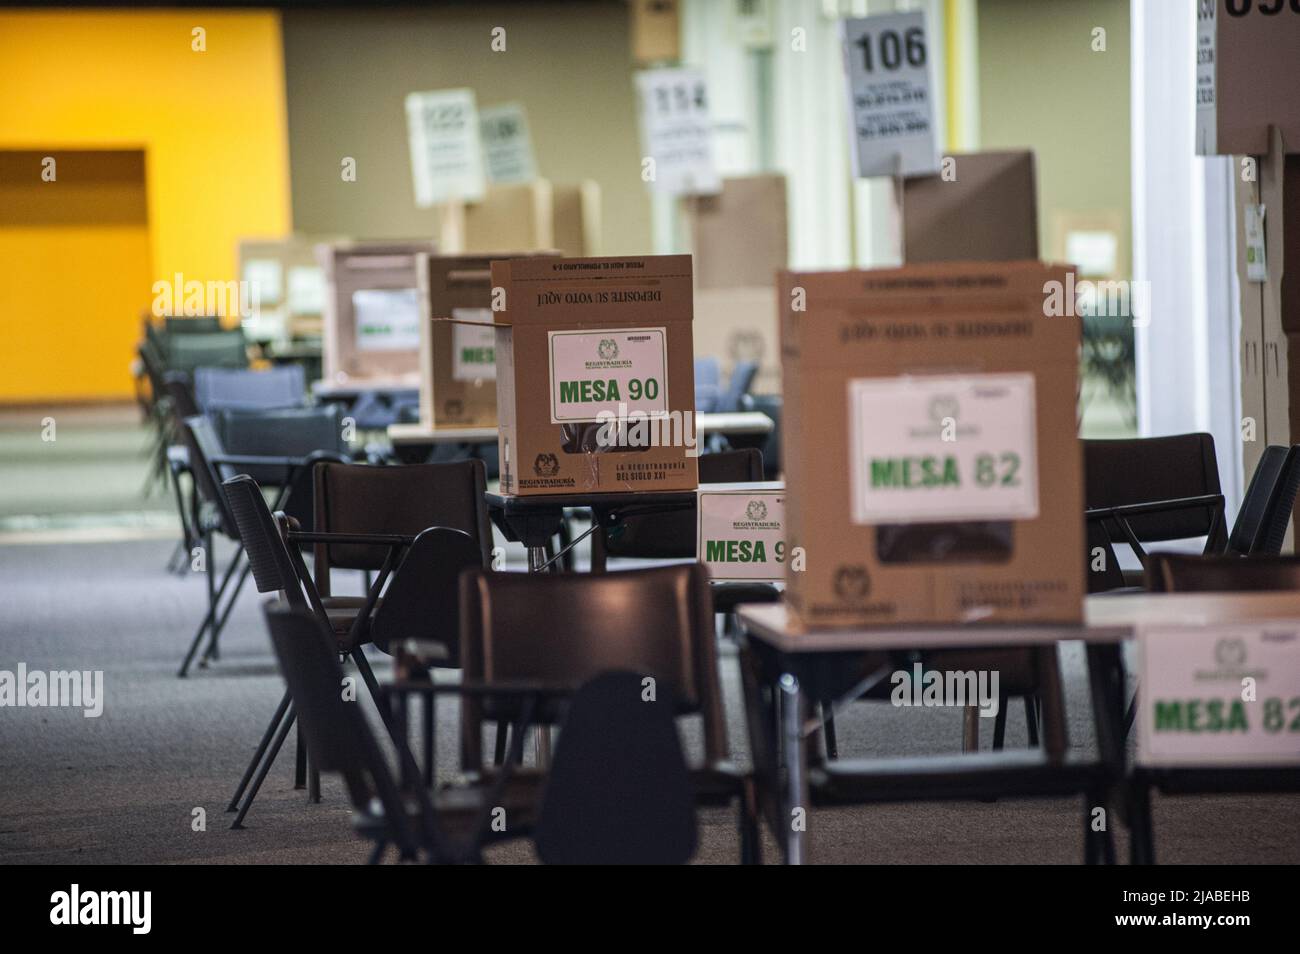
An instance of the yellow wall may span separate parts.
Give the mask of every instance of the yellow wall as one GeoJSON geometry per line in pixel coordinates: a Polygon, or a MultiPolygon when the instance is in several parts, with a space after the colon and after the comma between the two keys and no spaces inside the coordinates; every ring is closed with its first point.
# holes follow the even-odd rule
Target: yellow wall
{"type": "MultiPolygon", "coordinates": [[[[152,303],[152,283],[182,273],[185,280],[226,281],[237,279],[236,241],[242,236],[277,236],[291,231],[280,19],[277,13],[195,10],[180,12],[0,12],[0,150],[143,149],[145,154],[150,280],[139,292],[141,310],[152,303]],[[193,28],[206,30],[206,52],[192,50],[193,28]]],[[[47,321],[51,306],[64,309],[65,320],[49,327],[51,338],[78,333],[103,341],[100,351],[59,349],[57,340],[36,341],[26,353],[0,346],[0,401],[123,397],[132,393],[128,370],[140,313],[103,312],[108,297],[91,288],[66,287],[67,264],[51,265],[49,254],[20,256],[0,255],[0,284],[14,286],[0,303],[0,332],[8,342],[18,323],[47,321]]],[[[138,260],[129,232],[116,226],[81,230],[64,244],[69,258],[98,257],[89,275],[116,259],[138,260]]],[[[18,233],[12,230],[3,247],[11,247],[18,233]]]]}

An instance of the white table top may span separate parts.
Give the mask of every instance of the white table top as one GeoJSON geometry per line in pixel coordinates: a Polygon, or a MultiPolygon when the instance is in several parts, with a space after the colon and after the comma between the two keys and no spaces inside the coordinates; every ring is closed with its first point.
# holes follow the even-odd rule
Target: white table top
{"type": "MultiPolygon", "coordinates": [[[[393,444],[424,444],[444,442],[462,442],[493,441],[497,439],[498,428],[429,428],[421,424],[393,424],[388,427],[388,435],[393,444]]],[[[699,414],[696,419],[698,430],[702,433],[714,432],[737,435],[770,433],[774,426],[771,418],[761,412],[715,413],[699,414]]],[[[329,393],[319,387],[316,392],[323,395],[329,393]]],[[[344,390],[344,385],[338,385],[339,390],[344,390]]]]}
{"type": "Polygon", "coordinates": [[[311,391],[318,397],[327,398],[340,395],[347,396],[368,392],[387,393],[418,390],[420,386],[419,376],[410,377],[358,378],[343,380],[322,379],[312,382],[311,391]]]}
{"type": "Polygon", "coordinates": [[[792,631],[786,604],[746,604],[737,608],[742,627],[752,636],[784,652],[864,651],[892,649],[927,649],[1042,644],[1074,639],[1092,642],[1116,642],[1132,638],[1136,627],[1157,624],[1184,624],[1193,625],[1300,619],[1300,592],[1281,592],[1096,595],[1085,598],[1085,621],[1077,624],[994,624],[885,626],[869,628],[828,629],[805,632],[792,631]]]}
{"type": "Polygon", "coordinates": [[[431,429],[417,423],[398,423],[389,425],[387,432],[390,440],[395,446],[407,444],[468,443],[492,443],[498,440],[498,427],[465,427],[461,428],[445,427],[431,429]]]}

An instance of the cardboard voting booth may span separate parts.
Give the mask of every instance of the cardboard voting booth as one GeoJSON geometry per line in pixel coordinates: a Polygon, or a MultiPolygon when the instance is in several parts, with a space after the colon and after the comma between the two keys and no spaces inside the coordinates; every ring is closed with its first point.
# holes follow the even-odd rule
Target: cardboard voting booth
{"type": "Polygon", "coordinates": [[[327,287],[323,349],[324,374],[326,381],[419,379],[420,311],[417,268],[418,256],[437,252],[433,242],[387,243],[338,243],[318,246],[317,253],[323,269],[327,287]]]}
{"type": "Polygon", "coordinates": [[[905,179],[902,188],[903,261],[908,264],[949,261],[1021,261],[1039,259],[1038,222],[1033,152],[1024,151],[957,154],[947,157],[951,178],[943,174],[905,179]]]}
{"type": "Polygon", "coordinates": [[[774,286],[763,287],[698,289],[695,296],[694,340],[696,357],[716,357],[723,375],[728,379],[739,361],[752,361],[758,363],[758,371],[750,391],[756,394],[779,394],[781,389],[781,368],[776,291],[774,286]]]}
{"type": "Polygon", "coordinates": [[[689,255],[626,258],[518,259],[491,263],[492,286],[502,298],[494,302],[501,492],[521,495],[694,489],[698,482],[692,339],[692,279],[689,255]]]}
{"type": "Polygon", "coordinates": [[[1085,576],[1081,448],[1077,435],[1076,408],[1080,322],[1065,301],[1069,268],[1024,262],[928,265],[873,271],[783,274],[781,283],[787,538],[791,548],[802,548],[807,566],[786,571],[787,600],[803,628],[901,623],[1074,622],[1081,618],[1085,576]]]}
{"type": "Polygon", "coordinates": [[[599,184],[593,180],[586,180],[573,185],[552,185],[552,211],[554,247],[566,256],[575,257],[588,257],[601,255],[602,249],[602,229],[601,192],[599,184]]]}
{"type": "Polygon", "coordinates": [[[722,190],[716,195],[691,197],[687,202],[698,289],[770,287],[775,285],[777,273],[788,265],[788,220],[786,183],[784,175],[766,174],[722,180],[722,190]]]}
{"type": "MultiPolygon", "coordinates": [[[[420,419],[423,426],[433,428],[492,427],[497,425],[495,338],[492,311],[491,260],[524,257],[519,253],[502,252],[489,255],[469,256],[418,256],[417,271],[420,308],[420,419]]],[[[556,252],[540,253],[555,258],[556,252]]]]}
{"type": "Polygon", "coordinates": [[[775,288],[776,276],[788,264],[788,227],[786,181],[782,175],[759,175],[724,180],[719,195],[694,197],[687,203],[694,254],[696,285],[695,339],[697,356],[717,358],[723,374],[729,377],[737,362],[754,361],[760,367],[750,391],[761,394],[780,393],[780,355],[775,288]]]}
{"type": "Polygon", "coordinates": [[[1294,95],[1294,75],[1300,55],[1300,5],[1274,0],[1201,0],[1197,3],[1196,142],[1198,154],[1264,155],[1270,150],[1270,128],[1277,128],[1291,151],[1300,151],[1300,98],[1294,95]]]}
{"type": "Polygon", "coordinates": [[[304,236],[291,236],[276,240],[250,239],[239,242],[240,279],[250,288],[249,298],[257,304],[253,314],[244,320],[245,332],[251,340],[268,341],[322,335],[325,303],[325,283],[322,268],[315,255],[315,246],[324,241],[342,241],[337,238],[312,238],[304,236]]]}

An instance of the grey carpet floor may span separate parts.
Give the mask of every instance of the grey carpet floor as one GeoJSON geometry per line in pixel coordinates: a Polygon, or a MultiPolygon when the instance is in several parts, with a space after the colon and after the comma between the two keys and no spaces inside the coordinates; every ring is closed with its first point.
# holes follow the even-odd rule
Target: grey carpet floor
{"type": "MultiPolygon", "coordinates": [[[[367,848],[351,834],[346,796],[337,780],[326,778],[322,803],[313,806],[292,786],[292,757],[285,749],[242,831],[229,831],[224,806],[282,691],[252,591],[243,594],[223,639],[221,661],[183,681],[175,677],[176,666],[205,606],[201,576],[174,577],[162,572],[171,541],[148,539],[127,542],[0,545],[0,669],[103,669],[106,700],[101,718],[87,719],[76,709],[0,708],[0,863],[355,863],[364,860],[367,848]],[[197,809],[203,809],[206,825],[194,831],[197,809]]],[[[818,862],[1077,863],[1082,851],[1082,804],[1077,798],[848,808],[813,812],[809,820],[810,859],[818,862]]],[[[1300,862],[1300,803],[1294,796],[1156,798],[1155,817],[1160,860],[1171,863],[1300,862]]],[[[838,716],[842,754],[870,755],[954,752],[961,736],[957,711],[901,709],[882,704],[854,704],[838,716]]],[[[1080,646],[1066,645],[1060,653],[1068,697],[1071,745],[1092,747],[1091,716],[1080,646]]],[[[733,817],[726,810],[707,810],[701,814],[701,862],[729,863],[738,856],[733,817]]],[[[723,672],[733,749],[741,762],[746,758],[734,655],[724,649],[723,672]]],[[[439,711],[439,772],[452,772],[455,707],[449,700],[439,711]]],[[[521,842],[492,850],[493,861],[531,861],[531,848],[521,842]]],[[[1009,745],[1025,744],[1023,711],[1015,705],[1009,717],[1009,745]]],[[[1112,820],[1121,854],[1127,848],[1122,826],[1112,820]]],[[[688,749],[699,752],[694,727],[687,726],[688,749]]],[[[372,657],[383,679],[384,656],[372,657]]]]}

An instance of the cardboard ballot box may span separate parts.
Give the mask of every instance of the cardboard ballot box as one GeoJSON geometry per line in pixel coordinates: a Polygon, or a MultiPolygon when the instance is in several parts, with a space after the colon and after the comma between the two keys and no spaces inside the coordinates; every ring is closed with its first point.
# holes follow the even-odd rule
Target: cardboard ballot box
{"type": "Polygon", "coordinates": [[[692,278],[690,256],[652,256],[635,258],[517,259],[491,263],[496,326],[497,394],[502,493],[523,495],[694,489],[697,483],[692,336],[692,278]]]}
{"type": "MultiPolygon", "coordinates": [[[[457,256],[420,255],[416,264],[421,314],[420,337],[420,418],[422,426],[434,428],[493,427],[497,425],[495,335],[491,305],[492,290],[490,266],[492,260],[519,257],[524,253],[496,253],[489,255],[457,256]]],[[[558,252],[545,252],[544,256],[555,257],[558,252]]]]}
{"type": "Polygon", "coordinates": [[[417,270],[418,256],[437,252],[433,242],[377,243],[339,243],[317,246],[317,256],[324,271],[327,286],[323,346],[324,378],[329,381],[415,378],[419,373],[420,317],[417,270]]]}
{"type": "Polygon", "coordinates": [[[775,286],[777,272],[788,266],[788,223],[786,179],[778,173],[723,179],[721,191],[717,195],[693,197],[686,205],[692,239],[697,287],[701,289],[775,286]]]}
{"type": "Polygon", "coordinates": [[[1066,299],[1066,267],[1024,262],[925,265],[878,271],[783,273],[781,284],[787,539],[793,556],[787,572],[787,598],[796,619],[806,628],[877,624],[1012,621],[1071,622],[1081,619],[1085,575],[1081,450],[1075,423],[1080,323],[1066,299]],[[797,571],[794,548],[801,548],[805,569],[797,571]]]}
{"type": "Polygon", "coordinates": [[[995,261],[1038,260],[1038,223],[1033,152],[1027,151],[956,154],[944,158],[951,161],[952,178],[936,175],[904,179],[902,194],[903,261],[908,264],[945,261],[995,261]]]}

